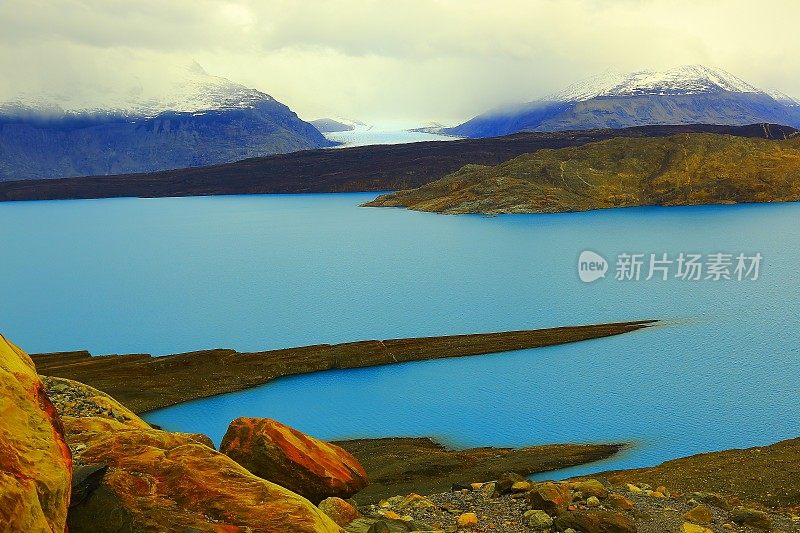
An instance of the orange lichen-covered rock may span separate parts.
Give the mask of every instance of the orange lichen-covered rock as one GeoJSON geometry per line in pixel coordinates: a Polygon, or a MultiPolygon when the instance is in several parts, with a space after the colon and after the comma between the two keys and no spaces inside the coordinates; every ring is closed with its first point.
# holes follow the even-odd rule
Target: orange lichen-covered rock
{"type": "Polygon", "coordinates": [[[62,426],[55,409],[45,394],[43,385],[31,360],[26,353],[0,335],[0,525],[4,531],[61,533],[65,531],[70,495],[72,459],[64,439],[62,426]]]}
{"type": "Polygon", "coordinates": [[[201,443],[203,439],[197,435],[172,433],[153,429],[138,429],[110,419],[94,417],[82,418],[65,417],[64,422],[71,445],[81,444],[79,458],[82,462],[106,464],[109,468],[98,488],[70,510],[69,527],[74,531],[113,532],[170,531],[225,532],[341,533],[341,528],[306,499],[278,485],[257,477],[228,457],[201,443]]]}
{"type": "Polygon", "coordinates": [[[62,416],[68,443],[74,445],[83,444],[76,452],[76,457],[83,462],[92,462],[83,459],[83,452],[88,444],[96,444],[108,439],[114,434],[117,440],[130,440],[141,443],[147,440],[147,435],[157,435],[159,445],[168,446],[181,444],[188,441],[208,446],[213,449],[213,443],[207,435],[191,433],[174,433],[132,426],[128,423],[102,417],[80,417],[62,416]],[[136,430],[146,430],[144,436],[136,430]]]}
{"type": "Polygon", "coordinates": [[[566,510],[572,501],[572,494],[567,486],[549,482],[544,482],[536,485],[531,491],[527,493],[527,499],[532,509],[545,511],[549,516],[557,516],[566,510]]]}
{"type": "Polygon", "coordinates": [[[255,418],[238,418],[231,423],[221,443],[220,450],[253,473],[298,493],[315,502],[331,496],[346,498],[351,496],[367,485],[367,474],[356,458],[338,446],[321,441],[271,419],[255,418]]]}

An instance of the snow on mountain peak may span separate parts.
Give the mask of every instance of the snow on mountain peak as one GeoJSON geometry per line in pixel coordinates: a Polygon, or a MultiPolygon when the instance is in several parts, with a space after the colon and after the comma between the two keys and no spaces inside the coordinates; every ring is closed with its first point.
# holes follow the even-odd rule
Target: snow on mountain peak
{"type": "Polygon", "coordinates": [[[6,102],[0,102],[0,113],[19,112],[50,115],[59,114],[116,114],[139,117],[151,117],[166,112],[197,113],[224,109],[251,108],[260,102],[275,100],[267,94],[221,77],[208,74],[201,65],[194,61],[188,65],[174,69],[156,82],[142,83],[139,75],[113,87],[94,84],[73,87],[69,94],[57,92],[26,93],[6,102]]]}
{"type": "Polygon", "coordinates": [[[607,73],[577,83],[543,99],[550,101],[582,101],[597,97],[610,96],[659,95],[679,95],[698,94],[724,91],[746,93],[757,93],[762,91],[721,69],[707,67],[700,65],[687,65],[663,71],[644,70],[627,74],[607,73]]]}
{"type": "Polygon", "coordinates": [[[768,89],[763,92],[768,95],[778,102],[791,107],[800,106],[800,100],[792,97],[778,90],[774,89],[768,89]]]}

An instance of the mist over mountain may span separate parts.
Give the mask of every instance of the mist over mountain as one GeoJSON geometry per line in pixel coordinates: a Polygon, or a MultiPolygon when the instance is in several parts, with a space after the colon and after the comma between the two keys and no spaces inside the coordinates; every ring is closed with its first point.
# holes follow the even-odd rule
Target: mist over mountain
{"type": "Polygon", "coordinates": [[[300,119],[293,111],[267,94],[223,78],[210,75],[195,62],[155,91],[135,86],[126,91],[102,91],[79,98],[57,94],[26,94],[0,104],[0,180],[47,178],[141,172],[200,166],[333,145],[316,128],[300,119]]]}
{"type": "Polygon", "coordinates": [[[725,71],[698,65],[690,65],[663,71],[643,71],[626,74],[607,74],[591,78],[536,101],[502,107],[480,115],[456,127],[442,130],[450,134],[471,137],[483,137],[503,135],[523,131],[560,131],[599,128],[619,128],[644,125],[671,124],[716,124],[739,125],[761,122],[777,123],[795,126],[800,125],[800,107],[795,99],[778,92],[761,90],[725,71]]]}

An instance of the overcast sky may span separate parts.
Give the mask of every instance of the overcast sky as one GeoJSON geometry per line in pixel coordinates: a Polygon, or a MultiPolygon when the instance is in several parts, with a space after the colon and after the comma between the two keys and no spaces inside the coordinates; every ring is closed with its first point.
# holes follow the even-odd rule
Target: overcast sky
{"type": "Polygon", "coordinates": [[[157,84],[194,59],[210,72],[270,93],[306,119],[338,115],[375,123],[440,121],[452,124],[504,102],[534,99],[583,78],[604,72],[667,68],[693,62],[723,68],[761,88],[773,88],[800,97],[800,1],[704,0],[530,0],[326,0],[0,0],[0,99],[5,100],[20,92],[77,92],[88,84],[114,91],[136,79],[145,84],[157,84]]]}

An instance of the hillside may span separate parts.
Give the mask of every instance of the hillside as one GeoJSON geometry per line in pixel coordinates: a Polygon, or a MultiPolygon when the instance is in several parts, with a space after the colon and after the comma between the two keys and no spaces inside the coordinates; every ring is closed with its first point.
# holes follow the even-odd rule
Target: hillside
{"type": "Polygon", "coordinates": [[[765,124],[737,127],[698,125],[676,126],[653,126],[624,129],[519,134],[497,138],[423,142],[395,145],[360,146],[333,150],[312,150],[260,158],[254,158],[227,164],[150,173],[7,182],[0,182],[0,201],[124,197],[161,197],[240,194],[383,191],[415,188],[443,177],[468,164],[495,165],[523,154],[546,148],[550,149],[577,146],[618,136],[639,137],[661,137],[683,132],[708,132],[774,139],[782,139],[798,130],[789,127],[765,124]]]}
{"type": "Polygon", "coordinates": [[[414,210],[447,213],[511,213],[580,211],[605,208],[650,205],[676,205],[800,201],[800,136],[794,135],[785,140],[773,141],[714,134],[679,134],[664,138],[615,138],[582,146],[555,150],[541,150],[533,154],[524,155],[497,166],[467,165],[457,172],[420,188],[383,195],[364,205],[369,206],[407,207],[414,210]]]}
{"type": "Polygon", "coordinates": [[[738,125],[759,122],[769,122],[800,126],[800,109],[794,99],[775,91],[763,91],[722,70],[696,65],[689,65],[664,71],[643,71],[626,74],[606,74],[588,79],[537,100],[503,107],[481,114],[458,126],[442,130],[446,133],[474,138],[502,135],[523,131],[559,131],[596,128],[620,128],[651,124],[727,124],[738,125]]]}
{"type": "Polygon", "coordinates": [[[163,94],[141,94],[135,91],[121,94],[92,94],[86,97],[97,105],[85,108],[55,95],[23,95],[12,101],[0,103],[0,181],[143,172],[210,165],[261,156],[332,146],[316,128],[298,118],[293,111],[267,94],[207,73],[195,64],[179,75],[163,94]]]}
{"type": "Polygon", "coordinates": [[[329,133],[349,131],[353,131],[357,125],[362,125],[360,123],[343,119],[325,118],[321,118],[309,121],[316,129],[322,133],[329,133]]]}

